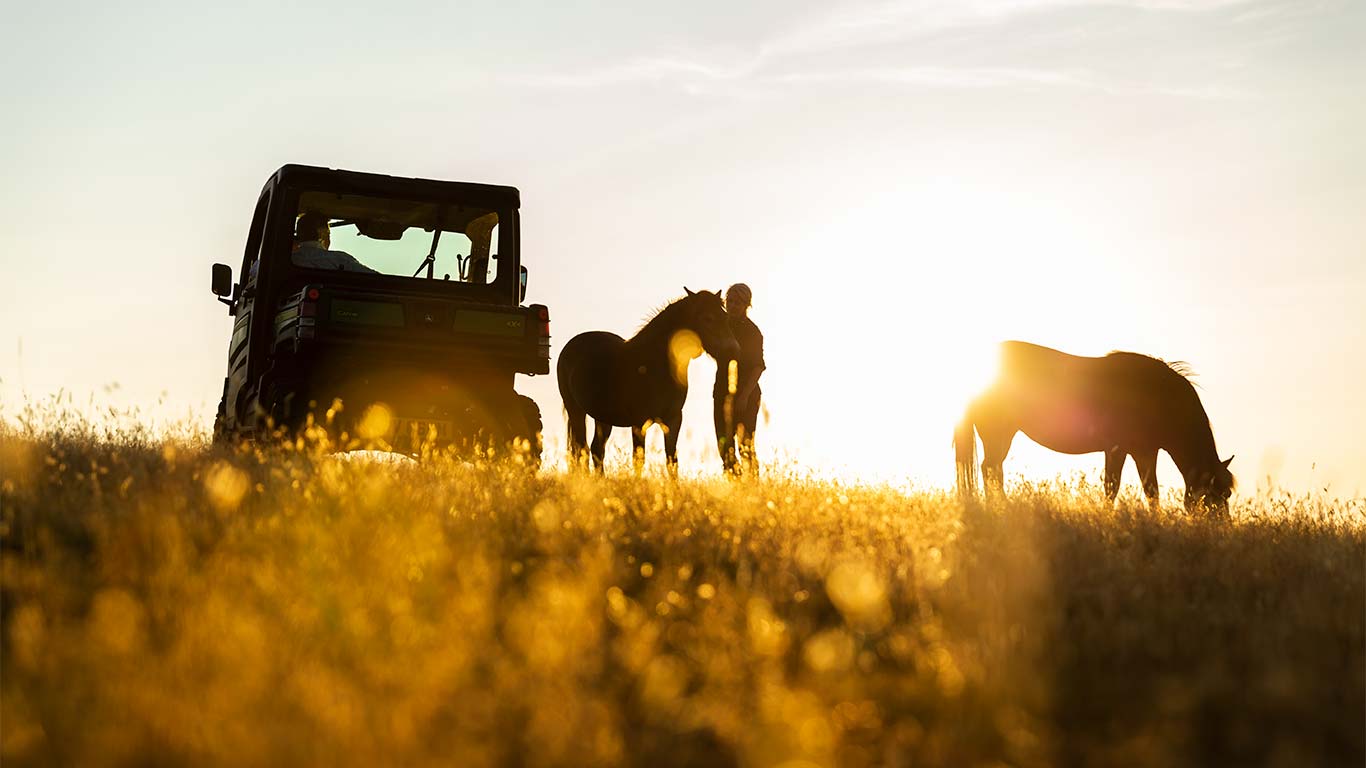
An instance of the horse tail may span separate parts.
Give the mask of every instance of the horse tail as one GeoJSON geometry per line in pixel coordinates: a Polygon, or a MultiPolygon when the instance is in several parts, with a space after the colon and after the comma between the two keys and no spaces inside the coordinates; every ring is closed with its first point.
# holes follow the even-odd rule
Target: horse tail
{"type": "Polygon", "coordinates": [[[571,466],[580,461],[587,450],[587,438],[586,411],[575,399],[570,380],[571,376],[570,365],[566,363],[566,358],[562,351],[556,370],[558,387],[561,395],[567,426],[567,442],[571,466]]]}
{"type": "Polygon", "coordinates": [[[970,407],[955,430],[953,440],[956,457],[957,490],[961,496],[975,496],[978,490],[978,475],[977,444],[974,421],[970,407]]]}

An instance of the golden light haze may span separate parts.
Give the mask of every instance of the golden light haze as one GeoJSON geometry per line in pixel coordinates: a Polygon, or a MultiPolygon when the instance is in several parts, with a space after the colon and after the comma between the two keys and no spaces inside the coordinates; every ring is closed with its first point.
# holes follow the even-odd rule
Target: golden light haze
{"type": "MultiPolygon", "coordinates": [[[[67,13],[43,4],[16,9],[0,34],[0,63],[15,74],[0,85],[10,116],[0,154],[7,177],[0,190],[0,417],[13,418],[23,400],[64,389],[93,408],[137,405],[157,420],[210,419],[221,385],[230,323],[207,289],[210,263],[239,265],[252,202],[267,174],[285,162],[519,186],[523,195],[523,259],[531,271],[529,300],[550,306],[555,348],[583,329],[634,330],[651,309],[691,288],[716,290],[741,280],[754,288],[753,316],[766,333],[768,368],[762,383],[771,418],[757,436],[763,459],[790,457],[820,473],[856,478],[952,482],[951,427],[1002,339],[1020,338],[1087,355],[1122,348],[1191,362],[1219,445],[1246,491],[1267,483],[1350,496],[1366,486],[1363,337],[1366,258],[1359,219],[1366,205],[1365,5],[1348,1],[982,0],[977,2],[693,4],[685,18],[660,18],[625,3],[586,10],[514,3],[476,9],[399,2],[379,17],[362,5],[314,7],[122,4],[67,13]]],[[[684,421],[683,468],[717,469],[709,413],[711,360],[691,363],[693,388],[684,421]]],[[[1005,471],[1039,478],[1078,470],[1099,478],[1100,456],[1058,457],[1019,440],[1005,471]]],[[[564,445],[559,400],[551,377],[518,382],[544,410],[551,446],[564,445]]],[[[1169,488],[1177,473],[1164,457],[1160,483],[1169,488]]],[[[627,440],[611,447],[625,462],[627,440]]]]}

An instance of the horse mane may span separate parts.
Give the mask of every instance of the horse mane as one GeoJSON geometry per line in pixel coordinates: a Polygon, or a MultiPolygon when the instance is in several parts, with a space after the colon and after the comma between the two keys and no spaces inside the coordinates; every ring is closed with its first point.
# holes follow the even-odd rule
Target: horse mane
{"type": "Polygon", "coordinates": [[[1184,361],[1167,361],[1160,358],[1139,353],[1120,351],[1112,351],[1106,355],[1106,359],[1121,358],[1136,362],[1141,361],[1146,364],[1160,366],[1159,371],[1167,371],[1179,377],[1180,382],[1185,385],[1183,395],[1180,399],[1185,402],[1191,416],[1201,428],[1200,446],[1191,446],[1202,453],[1207,447],[1208,453],[1217,463],[1218,459],[1214,441],[1212,426],[1199,394],[1200,387],[1194,380],[1196,374],[1190,364],[1184,361]]]}
{"type": "Polygon", "coordinates": [[[1194,380],[1198,375],[1187,361],[1168,361],[1158,357],[1132,352],[1113,350],[1106,355],[1106,357],[1116,357],[1120,356],[1143,359],[1159,363],[1188,382],[1194,387],[1198,388],[1198,383],[1194,380]]]}
{"type": "Polygon", "coordinates": [[[1168,368],[1182,377],[1189,381],[1194,385],[1197,383],[1194,380],[1197,375],[1191,365],[1185,361],[1166,361],[1159,358],[1155,358],[1167,365],[1168,368]]]}
{"type": "Polygon", "coordinates": [[[690,297],[685,295],[668,301],[654,308],[641,322],[632,338],[637,337],[647,329],[650,325],[663,317],[664,315],[690,297]]]}
{"type": "Polygon", "coordinates": [[[641,330],[659,317],[672,306],[687,296],[667,301],[663,303],[650,308],[640,322],[637,331],[641,330]]]}

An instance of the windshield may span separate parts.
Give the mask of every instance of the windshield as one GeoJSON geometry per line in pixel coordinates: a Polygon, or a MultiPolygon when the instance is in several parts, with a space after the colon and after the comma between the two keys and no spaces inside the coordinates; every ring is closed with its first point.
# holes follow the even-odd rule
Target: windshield
{"type": "Polygon", "coordinates": [[[300,194],[291,259],[296,266],[478,284],[493,283],[498,274],[498,236],[500,217],[497,209],[463,204],[424,202],[310,191],[300,194]]]}

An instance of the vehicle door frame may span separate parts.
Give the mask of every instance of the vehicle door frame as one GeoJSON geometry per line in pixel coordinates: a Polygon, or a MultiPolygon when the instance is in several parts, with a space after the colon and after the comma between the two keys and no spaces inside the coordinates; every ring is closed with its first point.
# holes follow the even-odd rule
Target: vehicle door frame
{"type": "Polygon", "coordinates": [[[274,178],[263,189],[257,203],[247,237],[238,282],[236,286],[232,309],[234,324],[228,354],[228,372],[224,396],[225,406],[232,427],[239,429],[251,423],[242,410],[254,392],[254,383],[259,376],[260,356],[257,350],[262,336],[260,318],[262,314],[256,305],[260,297],[269,293],[265,288],[270,282],[270,266],[267,258],[273,206],[276,196],[274,178]],[[252,271],[253,262],[257,268],[254,277],[252,271]]]}

